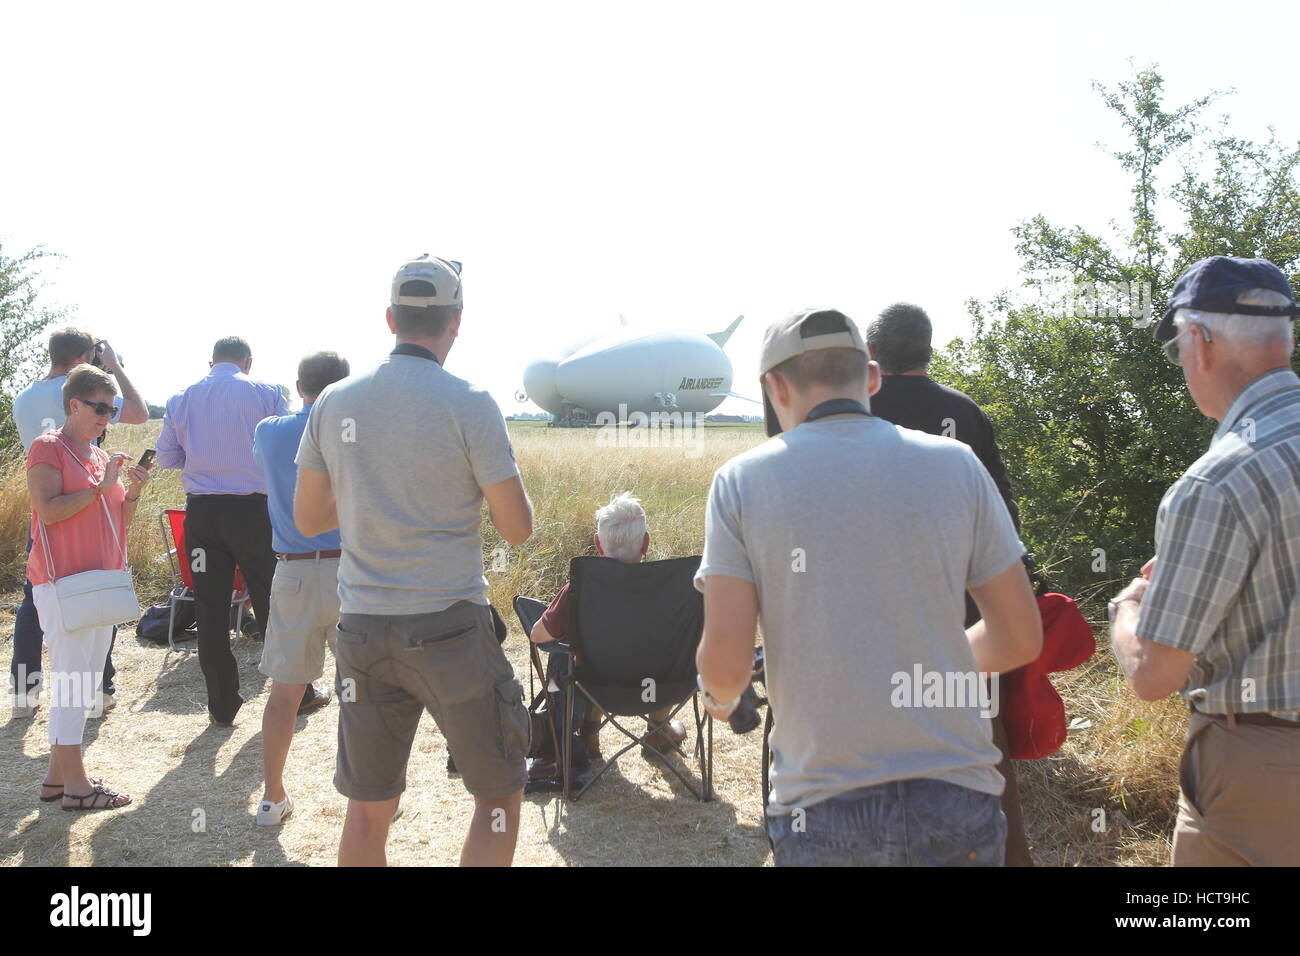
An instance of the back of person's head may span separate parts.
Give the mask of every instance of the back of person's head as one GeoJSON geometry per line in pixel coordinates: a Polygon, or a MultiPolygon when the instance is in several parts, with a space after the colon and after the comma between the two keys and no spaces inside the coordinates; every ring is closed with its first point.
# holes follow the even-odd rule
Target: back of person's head
{"type": "Polygon", "coordinates": [[[636,563],[640,558],[647,531],[645,513],[640,501],[628,491],[614,497],[607,505],[600,508],[595,512],[597,531],[604,555],[628,563],[636,563]]]}
{"type": "Polygon", "coordinates": [[[779,373],[796,390],[803,392],[814,386],[826,386],[834,388],[852,388],[863,384],[867,379],[869,358],[863,351],[853,348],[830,348],[809,351],[789,359],[770,370],[779,373]]]}
{"type": "Polygon", "coordinates": [[[212,357],[212,363],[230,362],[240,366],[251,357],[251,348],[245,340],[237,336],[230,336],[218,340],[214,346],[212,357]]]}
{"type": "Polygon", "coordinates": [[[118,393],[113,377],[101,369],[88,364],[82,363],[70,370],[62,389],[63,408],[66,416],[71,414],[71,399],[83,401],[98,401],[101,395],[110,395],[115,397],[118,393]]]}
{"type": "Polygon", "coordinates": [[[67,327],[55,331],[50,337],[49,342],[50,361],[53,366],[68,366],[79,360],[81,356],[93,348],[96,340],[88,331],[74,327],[67,327]]]}
{"type": "Polygon", "coordinates": [[[928,364],[931,356],[932,324],[926,312],[918,306],[907,303],[896,303],[886,308],[867,328],[866,339],[874,357],[885,374],[900,374],[922,368],[928,364]]]}
{"type": "Polygon", "coordinates": [[[459,263],[425,255],[407,263],[399,270],[392,283],[390,306],[394,325],[398,333],[404,336],[428,339],[439,339],[463,309],[463,296],[459,263]]]}
{"type": "Polygon", "coordinates": [[[320,351],[307,356],[300,361],[297,373],[298,385],[304,397],[313,400],[329,385],[348,376],[350,372],[349,363],[334,351],[320,351]]]}

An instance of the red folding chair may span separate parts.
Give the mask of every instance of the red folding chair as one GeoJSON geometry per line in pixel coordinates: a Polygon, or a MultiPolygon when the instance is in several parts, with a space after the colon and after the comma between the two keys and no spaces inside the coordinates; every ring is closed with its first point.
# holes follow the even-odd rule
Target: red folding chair
{"type": "MultiPolygon", "coordinates": [[[[178,601],[195,601],[192,571],[184,540],[184,528],[185,510],[167,509],[160,513],[159,522],[171,569],[173,584],[169,599],[170,611],[168,633],[168,642],[171,650],[179,652],[194,652],[198,647],[182,647],[177,645],[174,636],[174,624],[178,601]]],[[[242,622],[243,606],[248,597],[248,590],[240,570],[236,566],[231,601],[231,607],[238,607],[234,632],[239,635],[242,622]]]]}

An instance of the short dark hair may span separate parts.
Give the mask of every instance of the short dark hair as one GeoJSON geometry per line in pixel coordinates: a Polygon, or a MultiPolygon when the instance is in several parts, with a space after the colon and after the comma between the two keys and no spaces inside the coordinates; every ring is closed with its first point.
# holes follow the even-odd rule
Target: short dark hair
{"type": "Polygon", "coordinates": [[[927,366],[931,356],[932,324],[926,312],[918,306],[900,302],[889,306],[868,326],[866,339],[874,358],[885,373],[899,374],[927,366]]]}
{"type": "Polygon", "coordinates": [[[868,373],[868,356],[858,348],[838,347],[808,351],[789,359],[770,370],[779,373],[796,389],[802,392],[812,385],[823,385],[835,387],[856,386],[865,381],[868,373]]]}
{"type": "MultiPolygon", "coordinates": [[[[395,325],[399,333],[429,338],[438,338],[444,333],[452,320],[461,310],[462,305],[436,305],[423,307],[393,304],[391,308],[395,325]]],[[[401,296],[433,296],[437,292],[431,283],[421,280],[412,280],[401,285],[399,291],[401,296]]]]}
{"type": "Polygon", "coordinates": [[[239,364],[251,357],[251,348],[245,340],[237,336],[230,336],[218,340],[214,346],[212,357],[213,363],[227,361],[239,364]]]}
{"type": "Polygon", "coordinates": [[[300,361],[297,372],[298,384],[304,396],[314,399],[329,385],[348,376],[350,372],[349,363],[335,352],[329,351],[321,351],[306,356],[300,361]]]}
{"type": "Polygon", "coordinates": [[[84,329],[73,327],[67,327],[55,331],[49,338],[49,351],[51,364],[55,366],[65,366],[70,365],[94,347],[96,341],[93,335],[84,329]]]}

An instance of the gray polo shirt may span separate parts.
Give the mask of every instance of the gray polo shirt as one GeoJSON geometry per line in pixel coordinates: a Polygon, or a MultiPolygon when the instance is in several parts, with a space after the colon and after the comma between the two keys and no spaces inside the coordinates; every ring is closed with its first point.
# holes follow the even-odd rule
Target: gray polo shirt
{"type": "Polygon", "coordinates": [[[1270,713],[1289,719],[1300,719],[1300,510],[1300,378],[1289,368],[1272,370],[1252,381],[1231,404],[1207,451],[1167,491],[1158,509],[1155,537],[1157,561],[1134,628],[1136,636],[1198,655],[1181,694],[1203,713],[1270,713]]]}
{"type": "Polygon", "coordinates": [[[756,586],[774,723],[770,739],[774,758],[770,815],[788,813],[851,790],[905,779],[936,778],[996,796],[1004,787],[990,725],[974,699],[961,706],[894,706],[899,699],[919,704],[923,695],[899,696],[918,674],[973,675],[976,665],[963,627],[965,590],[982,585],[1017,562],[1024,551],[993,480],[969,447],[954,440],[901,428],[876,417],[847,416],[805,423],[731,460],[715,473],[706,515],[706,540],[697,586],[710,574],[751,580],[756,586]]]}
{"type": "Polygon", "coordinates": [[[447,372],[433,360],[411,355],[391,355],[374,370],[341,380],[325,389],[312,407],[297,456],[299,468],[328,472],[337,502],[343,554],[339,566],[341,613],[401,615],[440,611],[459,601],[487,604],[480,523],[483,497],[480,489],[518,475],[504,420],[490,394],[447,372]]]}

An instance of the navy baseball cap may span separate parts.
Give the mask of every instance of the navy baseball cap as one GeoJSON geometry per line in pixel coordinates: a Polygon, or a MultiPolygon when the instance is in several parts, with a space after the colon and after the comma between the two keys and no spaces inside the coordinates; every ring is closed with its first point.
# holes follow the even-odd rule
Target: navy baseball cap
{"type": "Polygon", "coordinates": [[[1170,296],[1166,313],[1154,332],[1156,342],[1167,341],[1175,336],[1173,321],[1174,313],[1180,308],[1209,312],[1280,317],[1290,317],[1300,314],[1300,308],[1284,274],[1273,262],[1261,258],[1247,259],[1219,255],[1200,260],[1189,267],[1178,279],[1170,296]]]}

